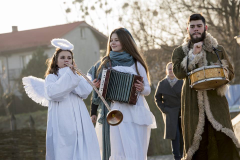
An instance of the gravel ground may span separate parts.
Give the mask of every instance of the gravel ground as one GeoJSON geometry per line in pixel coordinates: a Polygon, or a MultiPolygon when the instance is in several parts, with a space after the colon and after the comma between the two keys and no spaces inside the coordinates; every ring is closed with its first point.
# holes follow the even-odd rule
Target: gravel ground
{"type": "Polygon", "coordinates": [[[148,160],[174,160],[174,159],[173,155],[162,155],[160,156],[152,156],[148,157],[148,160]]]}

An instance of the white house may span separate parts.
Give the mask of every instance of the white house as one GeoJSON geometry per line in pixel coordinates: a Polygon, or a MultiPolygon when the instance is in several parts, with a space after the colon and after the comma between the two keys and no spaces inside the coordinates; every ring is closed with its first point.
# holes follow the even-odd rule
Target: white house
{"type": "Polygon", "coordinates": [[[17,27],[13,26],[11,33],[0,34],[0,77],[1,83],[4,88],[4,93],[8,90],[13,88],[14,81],[18,78],[22,70],[30,60],[34,51],[39,47],[44,48],[46,54],[51,57],[55,51],[55,48],[51,45],[50,41],[54,38],[63,38],[69,40],[74,46],[74,50],[73,50],[75,61],[79,69],[86,73],[89,68],[100,59],[100,52],[106,50],[107,44],[107,37],[94,28],[83,21],[79,21],[81,22],[77,22],[61,25],[53,26],[42,28],[22,31],[18,31],[17,27]]]}

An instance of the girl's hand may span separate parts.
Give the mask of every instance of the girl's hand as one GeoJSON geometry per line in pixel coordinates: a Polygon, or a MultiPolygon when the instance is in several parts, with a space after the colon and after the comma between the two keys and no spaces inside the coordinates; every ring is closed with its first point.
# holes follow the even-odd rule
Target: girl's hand
{"type": "Polygon", "coordinates": [[[74,65],[69,63],[66,63],[66,64],[73,72],[75,75],[75,70],[76,72],[74,65]]]}
{"type": "Polygon", "coordinates": [[[142,82],[138,80],[136,81],[139,83],[135,83],[134,86],[135,86],[137,91],[140,92],[142,92],[144,90],[144,86],[143,82],[142,82]]]}
{"type": "Polygon", "coordinates": [[[91,118],[92,122],[95,123],[96,123],[97,117],[96,115],[92,115],[91,118]]]}
{"type": "Polygon", "coordinates": [[[93,82],[94,86],[97,88],[101,87],[100,86],[100,80],[94,79],[93,82]]]}

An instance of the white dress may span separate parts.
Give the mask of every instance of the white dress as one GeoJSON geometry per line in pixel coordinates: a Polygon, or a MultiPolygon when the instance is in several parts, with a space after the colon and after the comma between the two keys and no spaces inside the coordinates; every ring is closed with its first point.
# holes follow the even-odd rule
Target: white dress
{"type": "MultiPolygon", "coordinates": [[[[111,108],[120,110],[123,114],[123,121],[119,125],[115,126],[110,126],[111,155],[110,160],[147,160],[147,152],[151,133],[151,129],[157,128],[156,121],[154,116],[150,110],[148,105],[144,96],[150,95],[151,89],[147,77],[146,71],[144,67],[137,61],[137,65],[139,73],[143,78],[144,82],[144,90],[140,94],[137,101],[136,105],[131,105],[124,103],[116,102],[112,103],[111,108]]],[[[113,69],[126,73],[137,74],[135,64],[130,67],[118,66],[113,67],[113,69]]],[[[101,145],[102,139],[102,124],[96,123],[96,130],[99,142],[101,145]]],[[[100,149],[102,149],[101,146],[100,144],[100,149]]]]}
{"type": "Polygon", "coordinates": [[[45,95],[49,101],[48,114],[47,128],[46,143],[46,160],[100,160],[100,152],[96,134],[88,112],[84,103],[82,99],[85,99],[92,92],[92,88],[83,77],[73,73],[68,66],[59,70],[58,75],[50,74],[46,77],[45,82],[45,95]]]}

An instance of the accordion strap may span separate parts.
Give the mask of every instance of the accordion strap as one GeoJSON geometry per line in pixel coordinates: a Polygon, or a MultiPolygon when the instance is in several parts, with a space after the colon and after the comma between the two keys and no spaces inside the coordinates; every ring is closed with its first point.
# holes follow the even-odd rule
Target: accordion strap
{"type": "Polygon", "coordinates": [[[135,60],[134,64],[135,62],[135,67],[138,75],[140,75],[137,67],[137,62],[135,60]]]}
{"type": "Polygon", "coordinates": [[[111,60],[109,60],[109,65],[110,69],[112,69],[111,60]]]}

